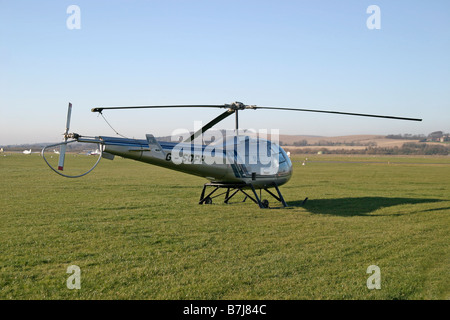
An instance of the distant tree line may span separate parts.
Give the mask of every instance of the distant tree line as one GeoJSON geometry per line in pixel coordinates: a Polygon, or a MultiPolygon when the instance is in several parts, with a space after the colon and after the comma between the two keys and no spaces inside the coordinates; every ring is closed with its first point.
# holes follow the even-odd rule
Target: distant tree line
{"type": "MultiPolygon", "coordinates": [[[[30,149],[34,152],[41,151],[44,146],[54,144],[56,143],[38,143],[36,144],[32,144],[12,145],[2,146],[4,149],[4,151],[15,152],[20,152],[26,149],[30,149]]],[[[75,142],[77,143],[72,143],[67,145],[67,152],[80,152],[90,150],[94,150],[92,149],[98,148],[98,146],[90,143],[83,143],[75,142]]],[[[50,148],[46,151],[51,151],[54,149],[59,151],[59,146],[52,148],[50,148]]]]}
{"type": "Polygon", "coordinates": [[[364,149],[360,150],[350,149],[336,149],[330,150],[326,148],[317,148],[289,149],[287,146],[285,149],[293,154],[315,154],[319,153],[326,154],[356,154],[379,155],[450,155],[450,147],[443,145],[436,145],[420,143],[412,143],[406,143],[401,147],[368,147],[364,149]]]}
{"type": "Polygon", "coordinates": [[[442,131],[435,131],[426,136],[422,134],[417,135],[407,134],[392,134],[385,136],[385,138],[390,139],[414,140],[419,140],[419,142],[434,141],[442,141],[442,142],[450,140],[450,135],[449,133],[445,133],[442,131]]]}
{"type": "MultiPolygon", "coordinates": [[[[360,142],[356,141],[348,142],[336,142],[324,140],[321,140],[317,142],[313,143],[308,143],[308,141],[304,139],[303,140],[297,141],[292,144],[297,147],[306,146],[377,146],[376,142],[360,142]]],[[[282,146],[287,145],[281,141],[280,140],[280,145],[282,146]]]]}
{"type": "Polygon", "coordinates": [[[385,137],[385,138],[389,139],[393,139],[410,140],[418,140],[422,142],[426,141],[427,137],[423,134],[416,135],[408,134],[390,134],[385,137]]]}

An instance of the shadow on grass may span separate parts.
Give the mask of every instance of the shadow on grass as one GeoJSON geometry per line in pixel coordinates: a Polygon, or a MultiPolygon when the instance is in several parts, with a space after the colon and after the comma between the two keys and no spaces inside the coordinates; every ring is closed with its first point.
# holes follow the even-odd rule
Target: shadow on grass
{"type": "MultiPolygon", "coordinates": [[[[340,216],[363,216],[382,208],[408,204],[434,203],[444,201],[440,199],[427,199],[405,198],[372,197],[357,197],[355,198],[320,199],[310,199],[305,203],[303,205],[303,201],[289,201],[288,204],[291,207],[302,207],[312,213],[319,214],[326,214],[340,216]]],[[[387,214],[390,215],[403,215],[398,213],[387,214]]]]}

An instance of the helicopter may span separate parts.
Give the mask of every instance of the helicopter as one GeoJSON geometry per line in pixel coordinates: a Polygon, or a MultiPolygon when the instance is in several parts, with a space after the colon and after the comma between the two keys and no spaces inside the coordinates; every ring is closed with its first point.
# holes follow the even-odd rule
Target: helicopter
{"type": "Polygon", "coordinates": [[[269,201],[262,198],[262,189],[284,207],[288,206],[279,188],[290,180],[293,173],[293,166],[289,156],[277,141],[270,140],[258,135],[240,134],[238,115],[239,111],[259,109],[310,112],[411,121],[421,121],[423,119],[392,116],[308,109],[270,107],[247,105],[241,102],[234,102],[230,104],[216,105],[174,105],[152,106],[102,107],[92,107],[91,111],[103,116],[105,110],[176,108],[221,108],[227,110],[193,133],[189,132],[177,137],[176,141],[159,141],[151,134],[146,134],[145,139],[132,139],[124,137],[96,136],[85,136],[75,133],[69,133],[72,108],[73,104],[69,103],[63,142],[46,146],[42,149],[41,154],[48,166],[55,172],[67,178],[76,178],[84,176],[93,170],[98,164],[101,158],[113,160],[115,156],[132,159],[138,161],[205,178],[210,181],[204,184],[198,204],[212,204],[214,198],[225,195],[224,202],[228,204],[233,197],[240,192],[245,196],[243,202],[249,199],[262,208],[269,208],[269,201]],[[63,173],[67,145],[74,142],[98,144],[99,157],[91,169],[80,175],[67,175],[63,173]],[[235,124],[234,135],[214,136],[211,142],[206,145],[204,137],[206,131],[233,114],[235,115],[235,124]],[[57,170],[45,158],[45,150],[60,146],[60,152],[57,170]],[[221,193],[217,193],[218,190],[225,190],[221,193]]]}

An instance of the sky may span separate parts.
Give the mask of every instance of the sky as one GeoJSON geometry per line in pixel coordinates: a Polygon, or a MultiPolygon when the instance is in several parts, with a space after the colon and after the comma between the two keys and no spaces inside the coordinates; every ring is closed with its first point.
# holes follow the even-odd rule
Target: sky
{"type": "MultiPolygon", "coordinates": [[[[344,0],[340,1],[234,0],[179,0],[29,1],[0,0],[0,145],[61,141],[64,130],[68,103],[73,103],[71,131],[88,136],[116,136],[115,132],[90,108],[102,106],[169,105],[186,104],[224,104],[239,101],[251,105],[329,110],[423,118],[423,122],[416,122],[287,111],[247,110],[239,113],[240,128],[263,129],[279,129],[281,134],[333,136],[357,134],[428,134],[434,131],[450,132],[450,0],[408,1],[344,0]],[[379,17],[367,8],[372,5],[379,6],[379,17]],[[79,15],[68,9],[72,4],[79,8],[79,15]],[[369,28],[369,26],[379,22],[379,28],[369,28]]],[[[152,110],[104,111],[105,117],[118,132],[128,137],[144,138],[147,133],[159,136],[169,135],[176,129],[194,130],[194,120],[206,123],[224,111],[220,109],[161,109],[152,110]]],[[[229,117],[216,127],[227,129],[234,128],[234,117],[229,117]]]]}

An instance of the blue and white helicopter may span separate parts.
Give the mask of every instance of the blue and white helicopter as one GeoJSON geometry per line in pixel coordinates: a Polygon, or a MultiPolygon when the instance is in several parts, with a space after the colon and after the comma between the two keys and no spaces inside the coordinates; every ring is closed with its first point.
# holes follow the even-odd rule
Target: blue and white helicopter
{"type": "Polygon", "coordinates": [[[179,108],[221,108],[227,110],[197,131],[184,137],[181,141],[159,141],[151,134],[146,134],[146,139],[133,139],[117,137],[100,136],[92,137],[69,132],[72,106],[69,102],[64,142],[43,147],[42,154],[45,161],[53,171],[65,177],[74,178],[84,176],[93,170],[102,158],[113,160],[115,156],[119,156],[206,178],[209,182],[205,183],[198,204],[211,204],[214,198],[225,195],[224,203],[228,203],[239,191],[245,195],[244,201],[248,198],[262,208],[269,208],[269,201],[260,197],[263,189],[286,208],[287,204],[280,191],[279,187],[288,182],[292,175],[293,170],[291,160],[281,146],[276,142],[247,134],[241,135],[238,128],[238,112],[245,110],[255,110],[260,109],[311,112],[414,121],[422,121],[422,119],[379,115],[320,110],[270,107],[262,107],[254,105],[246,105],[240,102],[234,102],[230,104],[218,105],[182,105],[160,106],[104,107],[94,107],[91,111],[101,114],[106,110],[134,109],[179,108]],[[98,144],[99,156],[93,167],[81,175],[71,176],[63,173],[67,145],[74,142],[98,144]],[[203,138],[206,131],[233,114],[235,115],[235,129],[233,135],[215,138],[213,142],[206,145],[203,138]],[[45,150],[60,146],[58,167],[54,168],[47,160],[45,156],[45,150]],[[226,190],[220,194],[216,193],[220,188],[226,190]]]}

